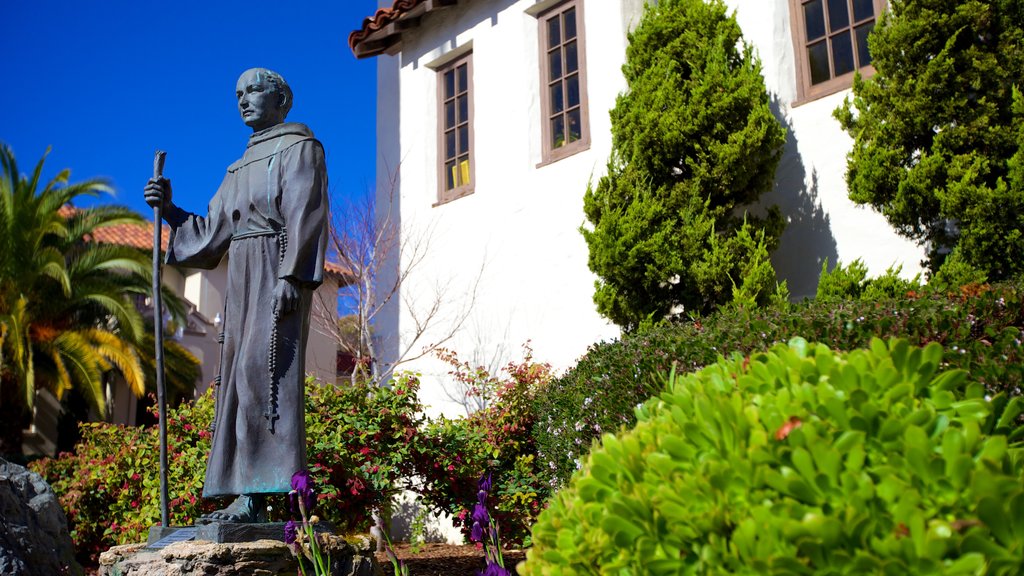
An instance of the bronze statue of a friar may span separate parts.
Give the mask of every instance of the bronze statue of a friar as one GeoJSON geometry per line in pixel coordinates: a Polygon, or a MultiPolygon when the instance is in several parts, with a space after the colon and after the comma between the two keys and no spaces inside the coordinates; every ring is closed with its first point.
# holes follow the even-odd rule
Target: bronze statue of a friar
{"type": "Polygon", "coordinates": [[[152,178],[144,189],[148,205],[160,208],[171,230],[165,262],[183,267],[213,269],[227,255],[227,271],[220,364],[216,380],[214,428],[203,493],[203,497],[238,496],[228,507],[205,516],[206,521],[233,522],[265,522],[264,495],[289,491],[291,475],[306,466],[304,411],[304,363],[313,291],[322,283],[327,240],[328,200],[324,150],[307,125],[284,122],[292,104],[292,90],[279,74],[261,67],[244,71],[236,85],[238,108],[244,123],[253,129],[243,156],[228,167],[223,182],[209,203],[206,217],[186,212],[173,203],[170,181],[162,177],[152,178]]]}

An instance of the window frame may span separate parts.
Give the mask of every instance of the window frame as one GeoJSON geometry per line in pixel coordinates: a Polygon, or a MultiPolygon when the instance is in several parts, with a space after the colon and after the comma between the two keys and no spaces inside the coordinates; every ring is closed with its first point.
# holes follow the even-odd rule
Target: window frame
{"type": "MultiPolygon", "coordinates": [[[[591,140],[589,125],[589,106],[588,97],[585,20],[582,0],[564,0],[553,5],[536,14],[538,29],[539,88],[541,108],[542,161],[536,167],[545,166],[590,148],[591,140]],[[548,34],[547,21],[554,17],[559,17],[571,9],[576,9],[577,74],[579,79],[580,101],[580,138],[567,144],[557,147],[552,146],[551,120],[556,114],[552,112],[549,87],[554,83],[549,81],[548,34]]],[[[567,75],[563,74],[556,82],[564,82],[567,75]]],[[[567,115],[567,110],[563,109],[559,114],[567,115]]]]}
{"type": "MultiPolygon", "coordinates": [[[[789,0],[790,16],[794,49],[797,89],[797,99],[792,105],[798,106],[833,94],[852,87],[854,74],[859,71],[863,77],[872,77],[876,69],[870,64],[856,67],[857,53],[855,39],[852,39],[853,54],[855,65],[851,71],[817,84],[812,84],[809,57],[806,24],[803,14],[803,5],[811,0],[789,0]]],[[[829,56],[830,75],[833,65],[831,42],[827,39],[834,34],[828,31],[828,13],[827,0],[822,0],[822,7],[826,24],[825,41],[829,56]]],[[[887,0],[872,0],[875,26],[888,8],[887,0]]],[[[852,19],[853,15],[849,12],[850,21],[844,33],[850,34],[854,28],[852,19]]]]}
{"type": "MultiPolygon", "coordinates": [[[[475,151],[474,120],[473,51],[469,50],[438,67],[435,75],[437,86],[437,171],[438,192],[436,206],[450,202],[473,193],[475,189],[475,151]],[[456,102],[459,94],[457,70],[462,64],[466,65],[467,79],[466,83],[467,109],[467,150],[469,166],[468,171],[468,182],[447,190],[446,125],[445,102],[454,98],[456,102]],[[447,98],[445,92],[445,74],[455,71],[455,95],[451,98],[447,98]]],[[[456,118],[454,130],[458,133],[458,127],[461,123],[458,114],[458,107],[456,103],[456,118]]],[[[457,139],[455,158],[457,167],[459,156],[457,139]]]]}

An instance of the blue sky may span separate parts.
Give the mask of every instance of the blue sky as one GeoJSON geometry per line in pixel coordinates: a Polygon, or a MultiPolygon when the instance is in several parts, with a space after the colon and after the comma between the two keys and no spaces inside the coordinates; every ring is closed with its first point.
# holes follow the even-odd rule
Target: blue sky
{"type": "Polygon", "coordinates": [[[281,72],[295,92],[295,104],[287,120],[309,124],[326,149],[331,191],[338,200],[366,193],[373,187],[375,148],[375,60],[356,60],[347,46],[348,34],[376,9],[376,0],[337,0],[284,2],[219,0],[158,2],[151,0],[5,0],[0,19],[0,53],[5,55],[3,88],[0,92],[0,141],[12,147],[22,172],[29,172],[50,145],[44,176],[51,177],[63,168],[71,168],[73,181],[100,176],[111,180],[117,196],[99,201],[122,203],[152,217],[142,198],[142,189],[151,175],[154,150],[168,151],[165,173],[172,181],[176,204],[200,214],[222,179],[226,167],[243,153],[250,130],[239,120],[234,93],[236,79],[247,68],[261,66],[281,72]]]}

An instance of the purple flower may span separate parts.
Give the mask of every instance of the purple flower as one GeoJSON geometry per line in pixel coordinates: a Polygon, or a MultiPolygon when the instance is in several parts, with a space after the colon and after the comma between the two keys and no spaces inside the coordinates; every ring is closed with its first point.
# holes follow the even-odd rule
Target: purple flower
{"type": "Polygon", "coordinates": [[[486,503],[479,503],[474,506],[472,516],[472,520],[481,524],[485,525],[489,523],[489,515],[486,503]]]}
{"type": "Polygon", "coordinates": [[[313,486],[312,478],[307,470],[300,470],[293,474],[291,481],[291,488],[300,493],[311,491],[313,486]]]}
{"type": "Polygon", "coordinates": [[[471,531],[471,541],[477,542],[481,542],[483,538],[483,529],[480,522],[474,522],[471,531]]]}
{"type": "Polygon", "coordinates": [[[491,472],[487,472],[482,476],[478,482],[478,490],[489,493],[491,491],[492,483],[492,477],[491,472]]]}
{"type": "Polygon", "coordinates": [[[484,569],[476,571],[478,576],[512,576],[509,571],[498,564],[494,563],[488,563],[484,569]]]}
{"type": "Polygon", "coordinates": [[[315,500],[312,478],[307,470],[301,470],[293,474],[291,481],[292,492],[289,493],[289,501],[293,514],[300,514],[303,507],[306,514],[311,514],[315,500]],[[302,507],[300,508],[299,498],[301,498],[302,507]]]}
{"type": "Polygon", "coordinates": [[[284,540],[285,544],[290,546],[295,543],[297,539],[298,525],[293,520],[289,520],[285,525],[284,530],[284,540]]]}

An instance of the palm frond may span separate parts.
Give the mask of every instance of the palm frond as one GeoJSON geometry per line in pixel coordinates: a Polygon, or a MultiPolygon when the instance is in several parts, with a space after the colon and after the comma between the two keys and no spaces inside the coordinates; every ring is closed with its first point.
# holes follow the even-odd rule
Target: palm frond
{"type": "MultiPolygon", "coordinates": [[[[52,343],[68,368],[77,387],[81,389],[88,402],[102,415],[106,414],[105,392],[100,368],[95,349],[81,331],[71,330],[61,333],[52,343]]],[[[63,393],[57,393],[59,399],[63,393]]]]}
{"type": "Polygon", "coordinates": [[[100,357],[118,370],[133,393],[137,396],[142,396],[145,392],[145,376],[139,357],[131,343],[103,330],[96,329],[88,331],[88,336],[100,357]]]}
{"type": "Polygon", "coordinates": [[[114,317],[124,339],[131,341],[137,341],[143,330],[143,319],[133,304],[122,297],[112,297],[106,294],[95,293],[83,296],[83,300],[94,303],[114,317]]]}
{"type": "MultiPolygon", "coordinates": [[[[201,375],[201,368],[199,360],[186,348],[173,340],[164,339],[164,357],[165,381],[168,391],[187,395],[192,393],[201,375]]],[[[155,342],[155,338],[150,328],[139,348],[139,355],[146,373],[147,390],[156,392],[155,342]]]]}

